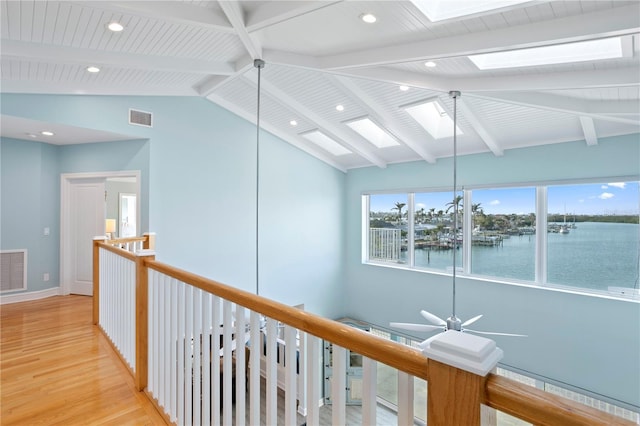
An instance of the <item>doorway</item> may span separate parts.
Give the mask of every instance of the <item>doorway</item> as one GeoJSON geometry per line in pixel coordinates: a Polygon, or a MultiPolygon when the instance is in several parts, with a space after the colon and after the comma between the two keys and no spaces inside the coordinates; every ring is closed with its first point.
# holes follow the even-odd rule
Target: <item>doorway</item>
{"type": "Polygon", "coordinates": [[[136,197],[128,198],[137,205],[128,211],[134,211],[136,216],[133,222],[140,223],[140,171],[125,171],[121,172],[106,172],[67,174],[61,175],[60,276],[61,294],[72,294],[93,295],[93,271],[92,242],[94,237],[106,235],[107,206],[107,182],[112,179],[122,179],[133,182],[133,190],[129,189],[127,193],[136,197]]]}

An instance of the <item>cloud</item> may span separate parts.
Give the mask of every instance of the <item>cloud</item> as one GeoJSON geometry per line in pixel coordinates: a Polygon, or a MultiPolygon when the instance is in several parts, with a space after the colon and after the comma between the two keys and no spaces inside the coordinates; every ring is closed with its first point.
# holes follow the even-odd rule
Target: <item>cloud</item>
{"type": "Polygon", "coordinates": [[[420,210],[422,208],[426,209],[427,208],[426,204],[422,203],[416,203],[415,208],[416,206],[416,210],[420,210]]]}
{"type": "Polygon", "coordinates": [[[603,200],[606,200],[614,197],[614,194],[608,193],[609,192],[604,192],[597,197],[603,200]]]}
{"type": "Polygon", "coordinates": [[[491,200],[493,201],[489,202],[489,205],[496,206],[494,205],[499,205],[502,203],[498,200],[491,200]]]}
{"type": "Polygon", "coordinates": [[[608,189],[608,186],[606,185],[601,185],[601,189],[608,189]]]}
{"type": "Polygon", "coordinates": [[[609,186],[615,187],[621,189],[625,189],[626,182],[616,182],[614,183],[608,183],[609,186]]]}

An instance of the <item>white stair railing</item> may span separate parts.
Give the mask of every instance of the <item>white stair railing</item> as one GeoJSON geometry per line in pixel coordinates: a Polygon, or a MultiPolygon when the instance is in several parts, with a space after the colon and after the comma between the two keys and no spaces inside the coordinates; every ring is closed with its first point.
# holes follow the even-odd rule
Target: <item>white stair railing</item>
{"type": "Polygon", "coordinates": [[[172,421],[179,425],[219,424],[224,425],[245,425],[248,411],[248,424],[278,424],[278,389],[284,389],[284,424],[296,424],[297,409],[299,405],[314,407],[309,416],[308,424],[319,424],[318,408],[320,371],[316,368],[313,377],[307,377],[311,400],[299,401],[297,388],[303,365],[320,366],[319,342],[316,337],[310,341],[315,350],[306,355],[298,343],[300,332],[294,327],[284,325],[284,340],[278,338],[279,321],[262,316],[241,306],[151,269],[149,273],[148,305],[149,333],[148,339],[149,369],[147,390],[172,421]],[[261,349],[266,351],[265,418],[261,419],[261,390],[260,359],[261,349]],[[284,369],[284,383],[279,386],[278,373],[284,369]],[[299,362],[305,355],[310,356],[304,363],[299,362]],[[248,324],[244,319],[249,316],[248,324]]]}
{"type": "Polygon", "coordinates": [[[413,383],[415,377],[428,381],[428,422],[434,426],[480,425],[480,406],[484,404],[536,424],[633,425],[628,421],[493,374],[484,377],[426,358],[416,349],[378,337],[364,331],[278,303],[155,261],[151,250],[133,254],[100,241],[94,241],[94,323],[99,324],[125,362],[133,370],[137,389],[145,389],[161,411],[174,423],[179,425],[212,424],[218,425],[245,424],[255,425],[298,424],[295,407],[305,406],[307,425],[320,425],[320,337],[332,344],[331,424],[346,424],[346,353],[361,354],[363,361],[363,381],[349,379],[350,398],[362,398],[362,424],[376,424],[376,362],[398,369],[398,424],[413,424],[413,383]],[[283,415],[278,416],[278,386],[284,389],[283,415]],[[265,383],[262,387],[260,362],[266,348],[265,383]],[[266,417],[262,418],[262,389],[265,394],[266,417]],[[458,392],[466,395],[453,403],[450,395],[458,392]],[[249,340],[245,346],[247,327],[245,316],[249,316],[249,340]],[[284,333],[281,337],[277,332],[284,323],[284,333]],[[249,352],[248,371],[246,365],[245,351],[249,352]],[[248,379],[248,398],[244,385],[248,379]],[[299,383],[307,384],[303,393],[299,383]],[[283,370],[284,380],[277,379],[283,370]]]}
{"type": "Polygon", "coordinates": [[[135,362],[136,348],[135,335],[136,331],[135,312],[136,290],[136,270],[135,261],[126,258],[100,247],[100,303],[99,325],[131,370],[135,373],[135,362]]]}

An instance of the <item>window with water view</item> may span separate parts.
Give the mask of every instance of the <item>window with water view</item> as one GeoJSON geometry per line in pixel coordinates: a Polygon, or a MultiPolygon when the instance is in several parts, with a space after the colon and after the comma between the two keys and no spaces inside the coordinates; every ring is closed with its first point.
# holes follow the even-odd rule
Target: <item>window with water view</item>
{"type": "Polygon", "coordinates": [[[447,271],[451,271],[455,249],[457,268],[469,265],[461,273],[549,285],[575,287],[623,295],[639,296],[640,250],[640,189],[637,181],[620,182],[478,189],[467,190],[454,198],[452,191],[379,194],[368,195],[368,243],[366,249],[366,261],[376,264],[391,264],[403,267],[447,271]],[[547,211],[537,211],[536,195],[538,190],[546,200],[547,211]],[[459,208],[457,224],[452,218],[455,202],[459,208]],[[545,239],[539,238],[539,223],[544,223],[545,239]],[[536,277],[536,268],[547,273],[536,277]],[[471,254],[467,262],[462,260],[465,253],[471,254]],[[463,199],[471,200],[468,207],[464,205],[463,199]],[[543,247],[537,247],[540,241],[546,241],[543,247]],[[536,222],[539,215],[546,220],[536,222]],[[468,231],[464,223],[470,224],[468,231]]]}

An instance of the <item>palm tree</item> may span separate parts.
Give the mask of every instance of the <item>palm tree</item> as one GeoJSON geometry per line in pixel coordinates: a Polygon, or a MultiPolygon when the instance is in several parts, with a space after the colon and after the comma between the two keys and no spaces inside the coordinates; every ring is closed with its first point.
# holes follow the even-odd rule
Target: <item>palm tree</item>
{"type": "Polygon", "coordinates": [[[476,216],[479,215],[484,215],[483,209],[480,207],[482,203],[475,203],[477,204],[472,204],[472,209],[471,207],[472,215],[472,229],[475,229],[476,216]]]}
{"type": "Polygon", "coordinates": [[[405,203],[397,202],[396,201],[394,209],[393,207],[392,210],[398,210],[398,224],[400,224],[402,219],[402,208],[407,204],[405,203]]]}
{"type": "MultiPolygon", "coordinates": [[[[450,210],[453,209],[459,213],[461,213],[462,204],[463,196],[459,195],[457,195],[452,202],[447,203],[446,205],[448,206],[445,213],[449,213],[450,210]]],[[[454,230],[457,230],[459,224],[455,223],[454,226],[454,230]]],[[[456,219],[459,220],[459,218],[456,219]]]]}

